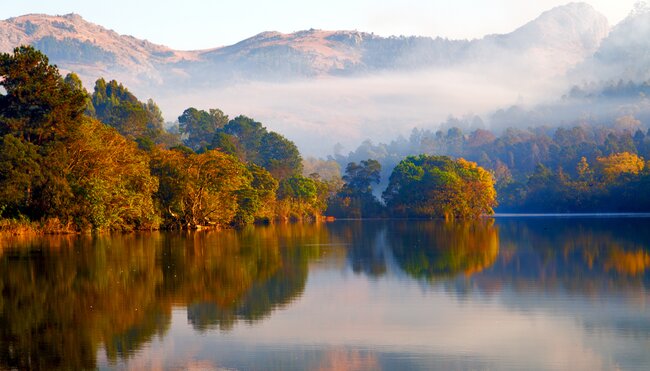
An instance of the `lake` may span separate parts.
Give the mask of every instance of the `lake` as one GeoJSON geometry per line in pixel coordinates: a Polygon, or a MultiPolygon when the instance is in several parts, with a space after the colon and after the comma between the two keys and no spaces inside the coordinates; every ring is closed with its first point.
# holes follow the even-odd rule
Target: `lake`
{"type": "Polygon", "coordinates": [[[322,224],[282,224],[216,232],[162,232],[89,236],[0,237],[0,369],[182,369],[205,370],[230,369],[253,370],[415,370],[419,369],[648,370],[650,364],[650,218],[613,216],[581,217],[504,217],[473,222],[411,221],[339,221],[322,224]]]}

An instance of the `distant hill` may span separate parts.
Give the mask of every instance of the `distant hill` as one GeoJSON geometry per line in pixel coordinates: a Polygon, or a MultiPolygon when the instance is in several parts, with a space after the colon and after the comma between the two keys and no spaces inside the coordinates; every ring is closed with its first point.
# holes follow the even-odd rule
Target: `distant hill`
{"type": "Polygon", "coordinates": [[[650,8],[640,4],[630,14],[630,15],[612,29],[610,33],[602,41],[598,49],[582,63],[575,67],[571,74],[583,80],[600,80],[605,81],[618,80],[638,82],[650,80],[650,8]]]}
{"type": "Polygon", "coordinates": [[[6,52],[21,44],[32,44],[42,50],[63,69],[77,71],[88,84],[99,77],[116,78],[133,87],[148,90],[154,87],[170,84],[193,87],[220,82],[256,80],[267,81],[281,81],[329,75],[348,76],[384,71],[406,71],[454,66],[465,64],[498,64],[505,59],[518,61],[522,69],[540,71],[550,74],[562,74],[570,67],[592,55],[609,31],[607,20],[590,6],[582,3],[574,3],[547,11],[536,19],[509,34],[488,36],[473,41],[411,36],[386,38],[365,32],[308,30],[287,34],[276,32],[264,32],[230,46],[198,51],[179,51],[129,36],[122,35],[86,21],[76,13],[60,16],[32,14],[0,21],[0,51],[6,52]]]}
{"type": "Polygon", "coordinates": [[[60,16],[33,14],[0,21],[0,51],[8,52],[20,44],[31,44],[42,50],[64,71],[76,71],[89,89],[97,78],[117,79],[142,99],[153,98],[161,107],[167,120],[173,121],[187,107],[220,108],[229,115],[248,114],[294,140],[305,154],[318,155],[329,153],[338,142],[348,149],[356,147],[362,140],[387,141],[400,135],[407,135],[415,127],[433,129],[451,117],[483,117],[483,126],[494,129],[508,126],[557,125],[584,122],[609,123],[624,115],[633,116],[643,121],[650,117],[650,103],[645,92],[650,80],[650,11],[639,6],[625,20],[611,28],[604,16],[586,3],[571,3],[551,9],[509,33],[490,35],[475,40],[454,40],[438,37],[404,36],[382,37],[372,33],[344,30],[305,30],[292,33],[264,32],[232,45],[203,50],[181,51],[123,35],[86,21],[76,13],[60,16]]]}

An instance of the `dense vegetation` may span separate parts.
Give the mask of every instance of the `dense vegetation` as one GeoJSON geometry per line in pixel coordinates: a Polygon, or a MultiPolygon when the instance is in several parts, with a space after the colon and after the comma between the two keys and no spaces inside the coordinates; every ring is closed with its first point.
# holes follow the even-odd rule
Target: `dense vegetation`
{"type": "Polygon", "coordinates": [[[86,92],[77,76],[70,74],[63,78],[45,55],[31,47],[19,47],[11,54],[0,54],[0,86],[4,89],[0,95],[0,216],[3,228],[14,225],[27,225],[53,232],[97,229],[120,230],[240,225],[277,218],[294,219],[315,219],[324,211],[329,186],[315,177],[302,177],[302,160],[294,144],[277,133],[267,131],[262,124],[244,116],[229,120],[220,110],[200,111],[189,108],[179,119],[179,134],[165,130],[160,110],[152,100],[143,103],[116,81],[97,80],[92,96],[86,92]]]}
{"type": "Polygon", "coordinates": [[[372,186],[381,182],[381,166],[379,162],[371,159],[362,161],[358,164],[353,161],[346,166],[346,173],[343,177],[344,183],[337,193],[330,198],[327,213],[339,217],[360,218],[392,216],[414,218],[473,218],[493,214],[493,208],[496,204],[496,194],[493,175],[475,164],[461,158],[454,160],[445,156],[420,155],[407,157],[394,167],[389,179],[389,184],[382,196],[383,204],[374,196],[372,186]]]}
{"type": "Polygon", "coordinates": [[[384,181],[373,188],[374,195],[387,187],[390,172],[404,157],[418,154],[443,155],[470,160],[489,171],[495,176],[499,207],[495,210],[502,212],[629,212],[650,211],[650,199],[645,191],[650,184],[650,170],[645,161],[650,158],[650,133],[644,130],[640,121],[631,116],[622,116],[611,125],[591,126],[584,125],[557,128],[541,127],[530,129],[506,129],[500,135],[484,129],[476,129],[466,134],[456,126],[444,131],[413,130],[409,139],[400,138],[388,144],[375,144],[367,141],[354,151],[345,156],[337,155],[332,159],[341,164],[369,159],[376,159],[382,166],[381,177],[384,181]]]}
{"type": "Polygon", "coordinates": [[[486,214],[493,214],[493,208],[496,204],[496,194],[492,175],[474,163],[466,161],[462,158],[455,161],[446,156],[435,156],[421,155],[407,157],[396,166],[391,175],[389,184],[383,195],[384,200],[392,214],[409,217],[431,217],[458,218],[479,217],[486,214]]]}

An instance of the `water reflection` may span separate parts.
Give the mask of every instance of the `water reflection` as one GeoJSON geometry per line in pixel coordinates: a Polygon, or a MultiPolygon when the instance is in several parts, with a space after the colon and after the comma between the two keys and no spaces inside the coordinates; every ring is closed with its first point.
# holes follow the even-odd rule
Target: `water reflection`
{"type": "Polygon", "coordinates": [[[500,258],[487,277],[508,282],[515,286],[522,286],[522,290],[566,290],[576,294],[595,296],[612,293],[620,294],[627,292],[632,294],[645,291],[648,282],[648,253],[650,246],[650,218],[587,218],[581,219],[543,218],[528,220],[508,219],[500,221],[501,251],[500,258]]]}
{"type": "Polygon", "coordinates": [[[3,368],[34,369],[84,369],[96,367],[96,353],[102,345],[110,362],[126,358],[155,336],[164,336],[170,326],[172,306],[187,305],[189,320],[198,331],[212,328],[229,329],[237,319],[253,322],[264,318],[275,308],[289,303],[304,290],[308,260],[319,255],[318,248],[306,249],[297,248],[304,241],[319,243],[328,236],[318,225],[307,226],[303,229],[282,227],[250,229],[238,232],[228,231],[217,233],[115,235],[91,237],[4,238],[0,259],[0,287],[2,294],[0,305],[0,361],[3,368]]]}
{"type": "Polygon", "coordinates": [[[127,235],[0,239],[0,369],[82,369],[104,367],[150,368],[155,366],[213,368],[339,369],[552,368],[634,368],[650,362],[646,344],[650,343],[650,315],[646,309],[650,276],[650,219],[624,218],[590,219],[539,218],[523,219],[509,218],[476,222],[400,221],[355,221],[326,224],[287,224],[213,233],[158,233],[127,235]]]}
{"type": "Polygon", "coordinates": [[[397,223],[389,235],[389,243],[397,260],[404,271],[415,278],[426,278],[430,279],[455,276],[459,274],[470,275],[491,266],[497,258],[499,248],[497,228],[493,224],[493,220],[486,221],[446,223],[442,222],[419,222],[410,224],[406,222],[397,223]]]}

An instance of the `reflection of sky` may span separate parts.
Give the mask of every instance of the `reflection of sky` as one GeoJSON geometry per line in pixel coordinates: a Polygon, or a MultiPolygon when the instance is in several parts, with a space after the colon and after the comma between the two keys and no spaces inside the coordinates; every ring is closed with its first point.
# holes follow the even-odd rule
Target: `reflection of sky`
{"type": "Polygon", "coordinates": [[[295,359],[303,364],[293,364],[297,369],[320,365],[332,350],[344,351],[343,363],[353,362],[364,355],[350,356],[352,350],[369,350],[380,364],[403,363],[428,369],[440,362],[446,367],[455,364],[465,367],[481,367],[551,369],[609,369],[618,364],[623,365],[628,361],[638,365],[650,362],[645,350],[648,340],[648,314],[642,307],[623,305],[619,302],[595,302],[563,293],[544,295],[544,300],[537,298],[538,294],[521,294],[509,289],[486,298],[482,293],[470,294],[461,300],[450,294],[440,284],[426,290],[417,282],[406,282],[389,277],[372,278],[347,271],[314,268],[310,273],[306,290],[302,298],[284,310],[279,311],[266,320],[252,325],[239,324],[229,333],[209,332],[202,335],[192,329],[184,309],[174,310],[170,331],[162,341],[155,341],[138,353],[131,365],[136,368],[160,365],[203,368],[207,365],[244,368],[259,366],[272,359],[295,359]],[[617,331],[620,321],[640,317],[647,323],[643,333],[635,335],[617,331]],[[550,303],[539,307],[540,302],[550,303]]]}
{"type": "MultiPolygon", "coordinates": [[[[505,225],[500,232],[501,254],[492,266],[471,276],[461,274],[451,278],[437,278],[431,281],[412,279],[401,270],[388,245],[385,229],[379,229],[368,250],[368,254],[383,259],[387,270],[378,275],[353,269],[348,244],[327,246],[319,259],[310,263],[306,287],[303,295],[291,304],[274,312],[264,320],[252,323],[238,322],[231,331],[196,332],[189,322],[186,309],[180,306],[173,311],[171,328],[163,339],[157,339],[138,352],[126,366],[133,369],[154,368],[216,369],[220,367],[242,369],[512,369],[569,369],[576,370],[621,369],[644,369],[650,362],[650,311],[647,307],[650,298],[645,287],[645,276],[622,280],[613,272],[604,272],[596,267],[586,270],[568,254],[554,260],[547,256],[540,266],[540,240],[534,233],[535,227],[529,228],[526,242],[517,247],[509,233],[522,228],[509,229],[505,225]],[[526,272],[517,274],[523,263],[526,272]]],[[[640,241],[627,241],[614,235],[613,241],[619,246],[640,241]]],[[[105,358],[100,350],[99,365],[106,365],[105,358]]],[[[594,228],[595,236],[601,236],[602,227],[594,228]]]]}

